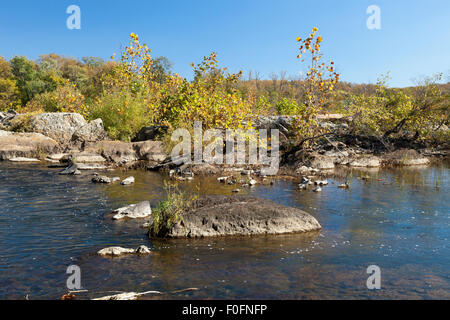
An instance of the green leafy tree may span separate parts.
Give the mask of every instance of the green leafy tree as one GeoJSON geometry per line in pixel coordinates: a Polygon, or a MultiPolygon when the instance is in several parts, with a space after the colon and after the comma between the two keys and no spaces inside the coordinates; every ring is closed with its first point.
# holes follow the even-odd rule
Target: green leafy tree
{"type": "Polygon", "coordinates": [[[18,103],[17,98],[18,100],[18,90],[10,64],[2,57],[0,57],[0,111],[6,111],[9,109],[15,109],[18,103]]]}

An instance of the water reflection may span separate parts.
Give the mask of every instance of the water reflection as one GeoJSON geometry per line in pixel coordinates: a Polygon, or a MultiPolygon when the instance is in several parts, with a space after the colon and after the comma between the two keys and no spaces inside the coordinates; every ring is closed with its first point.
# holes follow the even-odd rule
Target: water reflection
{"type": "MultiPolygon", "coordinates": [[[[0,163],[0,279],[0,298],[23,298],[28,294],[30,298],[59,298],[65,291],[66,269],[69,264],[78,264],[82,271],[82,284],[89,292],[79,297],[88,298],[108,294],[112,291],[136,291],[159,290],[165,294],[154,299],[193,298],[265,298],[269,299],[354,298],[449,298],[450,287],[449,212],[448,194],[450,185],[448,164],[427,168],[415,168],[364,170],[342,170],[321,193],[296,190],[296,184],[289,181],[276,181],[273,186],[261,185],[241,192],[300,208],[314,215],[323,226],[323,230],[315,234],[188,240],[150,241],[139,226],[143,221],[113,222],[104,215],[117,207],[149,199],[153,207],[164,197],[163,183],[166,177],[156,173],[140,171],[126,172],[107,172],[111,176],[135,176],[136,184],[132,186],[90,184],[90,175],[70,177],[56,175],[54,171],[38,164],[26,165],[0,163]],[[149,245],[156,253],[143,257],[104,258],[94,255],[97,250],[110,245],[133,247],[142,244],[149,245]],[[369,264],[378,264],[382,270],[382,290],[374,292],[365,289],[366,269],[369,264]],[[338,189],[338,185],[351,177],[350,190],[338,189]],[[172,291],[197,286],[198,291],[178,293],[172,291]]],[[[231,194],[236,187],[218,183],[216,178],[197,178],[193,181],[180,183],[183,189],[204,194],[231,194]]]]}

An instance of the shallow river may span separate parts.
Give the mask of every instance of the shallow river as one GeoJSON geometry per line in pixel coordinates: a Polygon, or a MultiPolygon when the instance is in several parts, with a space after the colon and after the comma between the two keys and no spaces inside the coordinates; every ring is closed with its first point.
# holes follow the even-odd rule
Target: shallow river
{"type": "MultiPolygon", "coordinates": [[[[59,299],[66,291],[67,267],[74,264],[80,266],[82,287],[89,291],[78,294],[79,298],[92,298],[123,291],[141,291],[158,290],[164,293],[159,296],[146,296],[152,299],[208,298],[271,299],[349,299],[358,298],[419,299],[450,298],[450,165],[445,164],[428,168],[411,168],[388,170],[353,171],[350,190],[337,189],[342,180],[333,180],[319,193],[296,190],[296,183],[277,180],[273,186],[257,186],[244,192],[263,198],[268,198],[282,204],[298,207],[314,215],[324,228],[317,234],[185,240],[150,241],[140,226],[144,221],[115,222],[104,216],[116,208],[149,199],[153,207],[164,197],[163,175],[143,171],[109,172],[109,176],[136,176],[135,186],[97,185],[90,183],[90,173],[80,176],[61,176],[41,164],[13,164],[0,161],[0,299],[59,299]],[[95,252],[107,246],[136,247],[143,243],[156,252],[147,256],[129,256],[113,259],[98,257],[95,252]],[[381,290],[367,290],[367,268],[372,264],[381,268],[381,290]],[[196,291],[175,292],[195,286],[196,291]],[[368,180],[359,179],[370,175],[368,180]]],[[[213,178],[196,179],[192,182],[183,183],[181,187],[205,194],[230,194],[235,187],[220,184],[213,178]]]]}

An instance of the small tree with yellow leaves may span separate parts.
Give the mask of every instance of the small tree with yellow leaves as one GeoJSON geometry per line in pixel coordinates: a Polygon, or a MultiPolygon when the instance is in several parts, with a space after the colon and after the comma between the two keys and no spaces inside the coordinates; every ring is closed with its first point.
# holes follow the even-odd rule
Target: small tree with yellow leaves
{"type": "Polygon", "coordinates": [[[335,71],[334,62],[330,60],[327,63],[323,62],[323,55],[321,52],[321,44],[323,40],[322,36],[317,36],[318,28],[313,28],[312,32],[304,41],[300,36],[296,39],[300,44],[298,58],[303,64],[306,58],[305,55],[309,55],[310,61],[304,82],[303,99],[303,106],[298,108],[299,112],[296,116],[293,126],[296,130],[297,138],[296,143],[301,146],[310,144],[316,138],[326,133],[319,125],[317,117],[323,110],[326,103],[333,91],[335,86],[339,80],[339,74],[335,71]]]}

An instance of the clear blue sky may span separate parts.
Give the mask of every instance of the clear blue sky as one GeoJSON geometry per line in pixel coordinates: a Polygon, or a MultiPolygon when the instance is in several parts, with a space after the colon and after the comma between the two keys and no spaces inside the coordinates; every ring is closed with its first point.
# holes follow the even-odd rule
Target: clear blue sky
{"type": "Polygon", "coordinates": [[[323,54],[335,60],[343,80],[361,83],[375,82],[380,74],[391,71],[391,85],[398,86],[413,85],[412,78],[450,70],[450,0],[409,1],[401,0],[329,0],[325,1],[279,0],[190,0],[139,1],[63,0],[31,1],[16,0],[0,2],[0,54],[8,59],[15,55],[24,55],[34,60],[41,54],[52,52],[71,57],[95,56],[109,58],[112,53],[119,53],[121,45],[127,45],[129,33],[134,32],[152,49],[154,56],[164,55],[173,62],[175,71],[188,78],[192,76],[189,63],[198,61],[213,50],[218,53],[221,64],[233,71],[257,70],[266,79],[270,73],[285,70],[290,75],[296,76],[302,68],[297,59],[297,45],[295,38],[309,33],[313,26],[317,26],[324,39],[323,54]],[[70,30],[66,28],[66,8],[73,3],[81,7],[81,30],[70,30]],[[373,3],[381,8],[381,30],[367,30],[366,25],[366,9],[373,3]]]}

